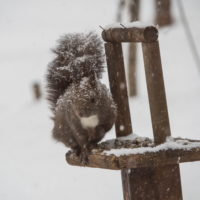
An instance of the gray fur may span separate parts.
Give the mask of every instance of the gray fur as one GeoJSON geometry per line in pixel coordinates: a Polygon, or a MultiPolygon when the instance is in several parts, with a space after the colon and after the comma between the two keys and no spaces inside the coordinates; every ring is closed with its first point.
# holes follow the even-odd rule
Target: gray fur
{"type": "Polygon", "coordinates": [[[79,153],[87,151],[94,145],[98,143],[104,136],[106,132],[110,130],[116,119],[116,106],[110,94],[105,85],[100,82],[99,79],[103,70],[104,58],[102,45],[101,41],[97,35],[92,32],[88,34],[69,34],[64,36],[60,39],[57,47],[53,51],[56,55],[55,59],[49,64],[47,78],[48,86],[47,84],[48,99],[50,102],[53,113],[54,126],[53,131],[53,135],[55,139],[64,143],[68,147],[79,153]],[[93,115],[98,116],[98,123],[96,127],[84,127],[81,123],[81,117],[89,117],[93,115]]]}

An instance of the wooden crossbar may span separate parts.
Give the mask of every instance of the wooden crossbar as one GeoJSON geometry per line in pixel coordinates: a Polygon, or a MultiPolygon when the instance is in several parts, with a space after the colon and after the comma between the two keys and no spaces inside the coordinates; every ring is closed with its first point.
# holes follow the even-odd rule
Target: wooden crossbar
{"type": "Polygon", "coordinates": [[[124,27],[117,27],[109,28],[103,31],[102,34],[103,39],[107,42],[118,42],[116,43],[125,42],[153,42],[157,41],[158,37],[158,29],[157,31],[156,27],[152,26],[142,27],[144,26],[138,27],[134,27],[126,28],[126,24],[124,27]]]}

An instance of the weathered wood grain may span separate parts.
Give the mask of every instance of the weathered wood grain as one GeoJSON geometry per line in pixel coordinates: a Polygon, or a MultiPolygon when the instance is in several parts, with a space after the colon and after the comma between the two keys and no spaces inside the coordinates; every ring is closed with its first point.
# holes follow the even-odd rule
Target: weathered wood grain
{"type": "MultiPolygon", "coordinates": [[[[180,149],[169,149],[165,150],[164,148],[159,151],[155,152],[148,152],[141,154],[132,154],[119,156],[113,155],[106,155],[103,151],[103,149],[95,149],[89,156],[89,161],[87,165],[87,167],[101,168],[105,169],[118,170],[134,168],[148,168],[148,167],[152,168],[157,167],[182,163],[187,162],[200,161],[200,144],[199,147],[191,147],[192,143],[196,142],[198,142],[194,140],[190,140],[190,143],[184,145],[184,148],[180,149]]],[[[66,159],[69,164],[79,166],[83,166],[81,162],[79,157],[76,156],[73,152],[69,151],[66,155],[66,159]]],[[[133,148],[139,148],[141,147],[140,143],[133,148]]],[[[129,148],[127,147],[127,149],[131,149],[129,148]]]]}
{"type": "Polygon", "coordinates": [[[125,75],[123,56],[121,43],[106,43],[105,45],[105,49],[108,68],[108,72],[110,85],[110,89],[114,100],[117,105],[117,117],[115,125],[116,133],[117,137],[129,135],[132,131],[131,118],[130,114],[128,97],[127,92],[127,87],[125,75]]]}
{"type": "Polygon", "coordinates": [[[143,56],[144,60],[145,72],[149,101],[153,130],[155,143],[158,144],[165,142],[167,137],[171,135],[170,128],[168,113],[166,97],[165,92],[165,88],[164,84],[162,68],[160,54],[158,41],[153,43],[142,43],[143,56]]]}
{"type": "MultiPolygon", "coordinates": [[[[126,79],[124,65],[122,47],[121,43],[111,43],[109,42],[105,44],[105,49],[107,62],[109,79],[111,92],[114,100],[117,105],[117,117],[115,125],[116,132],[116,136],[118,137],[122,136],[126,136],[132,133],[132,129],[131,118],[130,114],[128,97],[126,79]]],[[[121,174],[124,199],[127,200],[131,198],[130,188],[126,186],[130,185],[128,178],[128,174],[127,170],[123,169],[122,168],[121,174]]]]}
{"type": "Polygon", "coordinates": [[[157,41],[158,37],[158,31],[156,27],[152,26],[148,26],[146,27],[141,27],[121,28],[115,27],[117,28],[110,28],[103,31],[102,34],[103,39],[107,42],[119,42],[117,43],[124,42],[152,42],[157,41]]]}

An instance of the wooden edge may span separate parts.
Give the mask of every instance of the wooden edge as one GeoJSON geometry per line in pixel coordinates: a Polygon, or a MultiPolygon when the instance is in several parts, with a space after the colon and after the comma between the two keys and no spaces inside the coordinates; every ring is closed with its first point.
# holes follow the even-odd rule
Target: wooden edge
{"type": "MultiPolygon", "coordinates": [[[[151,167],[162,166],[166,165],[182,163],[187,162],[200,161],[200,147],[198,147],[186,149],[187,145],[185,145],[185,148],[181,149],[175,149],[161,150],[157,152],[148,152],[141,154],[132,154],[120,156],[119,157],[115,155],[107,155],[99,152],[95,153],[91,153],[88,157],[89,161],[86,167],[101,168],[106,169],[117,170],[133,168],[151,167]]],[[[80,158],[70,151],[66,154],[66,159],[69,164],[72,165],[81,166],[85,166],[80,162],[80,158]]]]}
{"type": "Polygon", "coordinates": [[[80,159],[81,158],[77,156],[72,152],[70,151],[66,153],[66,159],[68,163],[69,164],[75,166],[89,167],[96,168],[110,169],[115,170],[120,170],[119,163],[119,158],[113,155],[109,155],[109,156],[101,154],[90,154],[88,157],[88,164],[86,165],[82,164],[80,159]]]}
{"type": "Polygon", "coordinates": [[[150,167],[154,167],[167,165],[176,164],[187,162],[200,161],[200,148],[192,148],[194,149],[186,150],[182,149],[174,150],[170,149],[165,151],[166,150],[159,151],[159,152],[140,154],[130,155],[126,157],[127,156],[123,156],[119,157],[119,164],[120,168],[135,168],[150,167]]]}
{"type": "Polygon", "coordinates": [[[158,31],[156,27],[152,26],[146,26],[148,27],[141,28],[137,27],[125,28],[111,28],[107,29],[102,32],[102,38],[107,42],[153,42],[157,41],[158,37],[158,31]]]}

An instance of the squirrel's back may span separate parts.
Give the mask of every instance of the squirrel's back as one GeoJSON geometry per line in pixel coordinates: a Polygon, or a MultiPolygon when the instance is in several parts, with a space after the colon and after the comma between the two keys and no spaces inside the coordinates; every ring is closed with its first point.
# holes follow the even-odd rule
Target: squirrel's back
{"type": "Polygon", "coordinates": [[[100,38],[93,32],[85,34],[81,33],[72,34],[68,34],[61,37],[56,48],[52,50],[55,54],[54,60],[50,63],[48,67],[47,80],[47,86],[48,100],[50,101],[52,110],[54,111],[58,99],[72,83],[77,83],[81,81],[83,77],[94,77],[100,78],[103,70],[103,66],[104,60],[102,43],[100,38]]]}

